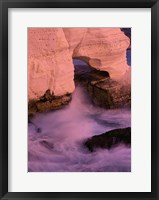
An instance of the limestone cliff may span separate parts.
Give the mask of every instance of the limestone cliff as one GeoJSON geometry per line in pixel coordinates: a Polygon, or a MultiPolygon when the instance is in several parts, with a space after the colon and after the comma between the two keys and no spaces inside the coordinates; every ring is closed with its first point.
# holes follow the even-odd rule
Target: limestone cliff
{"type": "Polygon", "coordinates": [[[112,79],[121,79],[128,70],[126,59],[126,50],[129,45],[129,38],[125,36],[123,32],[118,28],[50,28],[28,28],[28,66],[29,100],[38,99],[45,94],[46,90],[50,90],[51,94],[56,96],[60,96],[68,93],[72,93],[74,89],[74,68],[72,58],[78,58],[87,62],[91,66],[99,70],[107,71],[112,79]]]}
{"type": "Polygon", "coordinates": [[[128,68],[126,60],[126,49],[129,45],[129,40],[123,33],[119,28],[87,28],[89,29],[81,28],[75,29],[77,30],[67,29],[63,29],[65,33],[66,37],[67,40],[71,48],[71,54],[73,48],[73,53],[72,57],[75,58],[79,58],[86,61],[89,65],[99,70],[105,71],[109,72],[111,78],[115,79],[119,79],[122,75],[124,75],[128,68]],[[79,43],[75,43],[75,39],[79,41],[79,43]]]}
{"type": "Polygon", "coordinates": [[[74,74],[74,67],[72,62],[72,58],[69,49],[69,45],[66,39],[62,28],[30,28],[28,31],[28,71],[29,95],[29,99],[37,99],[43,95],[49,89],[53,95],[59,96],[67,93],[71,93],[74,89],[74,84],[73,80],[74,74]]]}

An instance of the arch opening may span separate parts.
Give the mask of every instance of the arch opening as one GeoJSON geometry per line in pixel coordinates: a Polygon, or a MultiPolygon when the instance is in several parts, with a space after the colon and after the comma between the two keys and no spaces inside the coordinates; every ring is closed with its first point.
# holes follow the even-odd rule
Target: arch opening
{"type": "Polygon", "coordinates": [[[73,58],[74,70],[74,76],[75,86],[78,83],[86,83],[94,81],[100,81],[105,79],[109,77],[110,77],[108,72],[106,71],[101,71],[94,68],[88,64],[85,60],[77,58],[73,58]]]}

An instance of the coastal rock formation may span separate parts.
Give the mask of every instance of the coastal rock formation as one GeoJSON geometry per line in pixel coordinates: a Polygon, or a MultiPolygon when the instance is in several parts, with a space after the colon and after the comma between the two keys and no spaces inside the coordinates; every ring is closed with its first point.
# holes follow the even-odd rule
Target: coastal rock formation
{"type": "Polygon", "coordinates": [[[89,85],[88,84],[87,89],[89,93],[92,98],[93,102],[97,105],[108,109],[114,108],[125,107],[130,107],[131,105],[131,90],[129,86],[127,86],[123,85],[116,81],[112,80],[109,78],[104,81],[94,82],[96,83],[90,82],[89,85]]]}
{"type": "MultiPolygon", "coordinates": [[[[126,50],[129,45],[130,41],[129,40],[119,28],[90,28],[84,29],[80,28],[76,29],[71,37],[66,37],[67,40],[71,47],[74,47],[74,49],[72,57],[74,58],[78,58],[85,61],[87,63],[92,67],[98,70],[100,70],[107,71],[110,75],[111,78],[116,79],[120,79],[125,73],[128,69],[127,63],[126,60],[126,50]],[[75,45],[74,39],[75,40],[79,38],[79,43],[75,45]],[[80,36],[83,35],[83,37],[80,36]]],[[[67,31],[68,32],[70,36],[73,30],[72,28],[70,29],[63,29],[66,35],[67,31]]]]}
{"type": "Polygon", "coordinates": [[[43,95],[44,95],[47,90],[49,90],[54,93],[55,96],[59,96],[63,95],[67,93],[71,93],[74,89],[74,84],[73,80],[74,74],[74,67],[72,62],[72,58],[69,49],[69,45],[66,39],[62,28],[30,28],[28,31],[28,79],[29,85],[29,100],[33,99],[37,99],[43,95]]]}
{"type": "Polygon", "coordinates": [[[34,113],[41,112],[45,112],[53,110],[57,110],[57,109],[61,108],[69,103],[71,99],[71,94],[68,93],[64,95],[60,96],[55,96],[50,93],[50,90],[47,90],[46,93],[37,100],[30,100],[28,106],[28,114],[29,118],[34,116],[36,114],[34,113]]]}
{"type": "Polygon", "coordinates": [[[108,72],[90,69],[82,70],[80,70],[80,65],[79,67],[76,71],[75,80],[75,82],[82,84],[86,89],[91,98],[95,105],[109,109],[123,107],[130,107],[131,105],[131,86],[129,83],[125,84],[125,82],[121,81],[117,81],[110,78],[108,72]]]}
{"type": "Polygon", "coordinates": [[[132,145],[131,144],[131,129],[130,127],[126,127],[128,128],[116,129],[112,130],[107,132],[100,135],[96,135],[86,141],[84,144],[89,150],[89,151],[93,152],[95,149],[100,148],[109,149],[115,147],[120,144],[124,144],[128,146],[132,145]]]}
{"type": "MultiPolygon", "coordinates": [[[[92,67],[98,70],[107,72],[112,80],[120,81],[125,80],[124,76],[125,77],[129,70],[126,60],[126,50],[130,42],[128,37],[118,28],[29,28],[28,32],[28,95],[29,105],[32,101],[36,102],[36,108],[34,106],[34,110],[41,110],[39,111],[47,110],[56,108],[56,105],[54,108],[54,103],[42,103],[45,105],[42,105],[41,97],[49,90],[52,95],[59,98],[53,98],[52,101],[53,102],[57,99],[59,99],[59,106],[62,99],[66,94],[70,94],[74,91],[75,87],[74,80],[74,71],[73,58],[77,58],[83,60],[87,63],[92,67]],[[37,106],[37,101],[39,105],[41,107],[37,106]]],[[[130,76],[128,80],[130,83],[130,76]]],[[[67,103],[70,101],[64,101],[67,103]]]]}

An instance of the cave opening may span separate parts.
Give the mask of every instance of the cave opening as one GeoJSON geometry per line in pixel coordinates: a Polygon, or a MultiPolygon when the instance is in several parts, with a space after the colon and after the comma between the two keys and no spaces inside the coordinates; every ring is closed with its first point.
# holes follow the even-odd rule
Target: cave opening
{"type": "Polygon", "coordinates": [[[75,85],[80,84],[84,85],[89,83],[93,81],[97,81],[97,82],[109,77],[109,73],[106,71],[101,71],[96,69],[92,67],[84,61],[81,59],[75,58],[73,59],[74,69],[74,77],[75,85]]]}

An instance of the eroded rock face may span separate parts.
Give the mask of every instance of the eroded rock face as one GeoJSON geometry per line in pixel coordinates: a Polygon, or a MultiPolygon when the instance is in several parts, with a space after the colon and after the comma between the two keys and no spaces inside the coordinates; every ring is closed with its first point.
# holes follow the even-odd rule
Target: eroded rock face
{"type": "Polygon", "coordinates": [[[29,100],[33,99],[37,99],[43,95],[44,95],[47,90],[49,90],[54,93],[55,96],[59,96],[63,95],[67,93],[71,93],[74,89],[74,84],[73,80],[74,74],[74,67],[72,62],[72,58],[69,49],[69,45],[66,39],[62,28],[30,28],[28,31],[28,68],[29,96],[29,100]]]}
{"type": "Polygon", "coordinates": [[[34,100],[39,101],[40,99],[46,92],[48,90],[56,96],[62,96],[68,93],[72,93],[75,87],[74,82],[74,68],[72,58],[79,58],[85,61],[94,68],[98,70],[107,71],[113,80],[122,80],[128,70],[126,59],[126,50],[129,45],[129,38],[125,36],[123,32],[118,28],[50,28],[29,28],[28,31],[28,74],[29,90],[28,88],[29,101],[34,100]]]}
{"type": "Polygon", "coordinates": [[[104,71],[100,71],[93,69],[95,70],[91,70],[88,72],[83,70],[83,71],[76,72],[75,78],[75,82],[82,84],[86,89],[91,98],[95,105],[109,109],[125,107],[130,108],[131,104],[131,85],[123,80],[121,81],[117,81],[110,78],[108,73],[104,71]]]}
{"type": "Polygon", "coordinates": [[[30,100],[28,106],[28,114],[29,118],[34,116],[37,112],[46,112],[52,110],[56,110],[63,107],[68,104],[71,100],[71,94],[68,93],[64,95],[60,96],[55,96],[49,92],[51,91],[49,90],[47,90],[43,96],[42,96],[37,100],[30,100]]]}
{"type": "Polygon", "coordinates": [[[94,103],[99,106],[109,109],[123,107],[130,107],[131,105],[131,87],[126,85],[126,86],[116,81],[112,80],[109,78],[106,79],[106,80],[93,83],[94,82],[91,82],[88,84],[87,89],[89,93],[92,98],[94,103]]]}
{"type": "MultiPolygon", "coordinates": [[[[107,71],[112,79],[120,79],[125,73],[128,69],[127,63],[126,60],[126,49],[129,45],[129,40],[119,28],[91,28],[86,30],[88,31],[86,32],[78,46],[74,49],[73,56],[73,57],[78,58],[80,58],[84,60],[91,66],[98,70],[107,71]]],[[[67,41],[70,42],[72,41],[67,41]]]]}
{"type": "Polygon", "coordinates": [[[124,144],[128,146],[132,145],[131,144],[131,129],[130,127],[126,127],[128,128],[116,129],[112,130],[107,132],[100,135],[92,136],[94,137],[90,138],[86,141],[85,140],[84,146],[85,146],[92,152],[99,148],[108,149],[115,147],[120,144],[124,144]]]}

